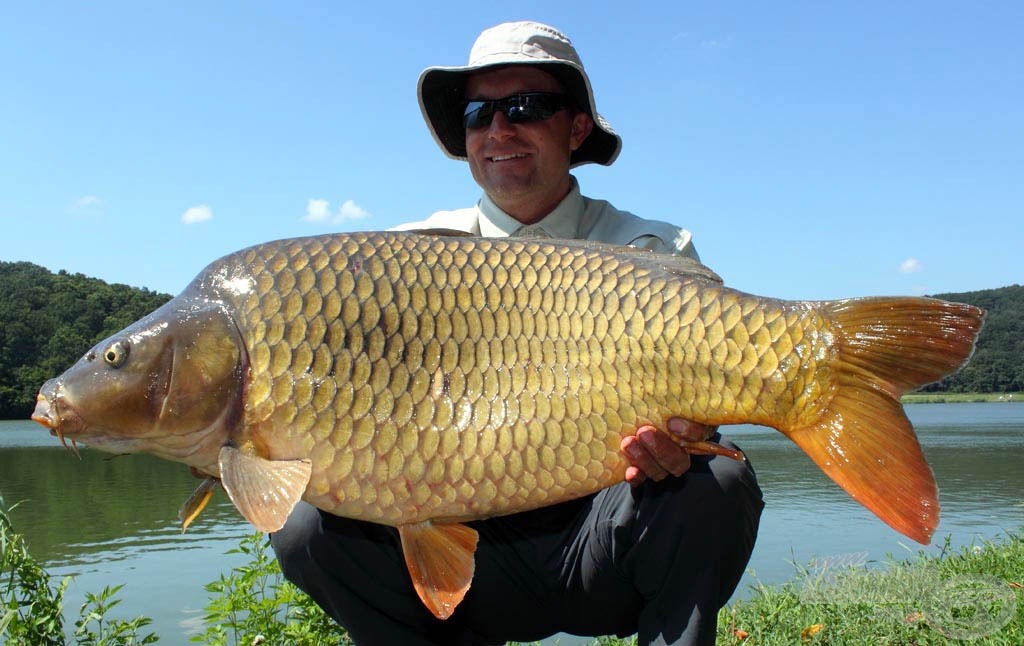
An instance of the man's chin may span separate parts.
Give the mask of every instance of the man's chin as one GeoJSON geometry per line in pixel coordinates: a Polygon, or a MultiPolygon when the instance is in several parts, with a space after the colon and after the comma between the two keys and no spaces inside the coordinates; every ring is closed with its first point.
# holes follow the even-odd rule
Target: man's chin
{"type": "Polygon", "coordinates": [[[536,186],[533,180],[533,174],[529,172],[513,172],[507,169],[496,172],[487,172],[485,181],[481,183],[482,188],[492,197],[521,198],[525,197],[536,191],[536,186]]]}

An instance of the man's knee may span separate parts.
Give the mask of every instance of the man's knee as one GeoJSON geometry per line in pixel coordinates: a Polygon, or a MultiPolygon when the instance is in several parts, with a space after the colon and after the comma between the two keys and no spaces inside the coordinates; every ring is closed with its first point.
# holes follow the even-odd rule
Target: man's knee
{"type": "MultiPolygon", "coordinates": [[[[659,482],[643,483],[651,489],[643,497],[651,499],[655,506],[668,506],[674,508],[677,515],[679,505],[694,507],[687,512],[690,516],[694,514],[720,516],[726,522],[737,513],[759,515],[763,506],[762,495],[754,471],[749,462],[736,460],[721,456],[693,456],[690,470],[681,478],[667,478],[659,482]]],[[[722,444],[734,448],[731,443],[723,440],[722,444]]]]}
{"type": "Polygon", "coordinates": [[[320,533],[321,516],[319,510],[305,502],[299,502],[280,531],[270,534],[270,542],[285,577],[301,587],[302,574],[310,560],[310,545],[320,533]]]}
{"type": "MultiPolygon", "coordinates": [[[[720,456],[707,458],[702,456],[693,458],[692,474],[693,486],[700,488],[714,508],[720,507],[723,512],[722,516],[723,522],[748,520],[752,517],[756,524],[764,505],[761,491],[751,464],[746,460],[736,460],[720,456]]],[[[719,439],[721,445],[739,450],[731,441],[719,439]]]]}

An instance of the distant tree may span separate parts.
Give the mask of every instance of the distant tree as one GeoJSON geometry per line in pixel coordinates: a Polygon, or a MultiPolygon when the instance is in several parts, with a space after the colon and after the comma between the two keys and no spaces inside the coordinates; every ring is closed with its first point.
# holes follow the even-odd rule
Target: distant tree
{"type": "Polygon", "coordinates": [[[939,382],[923,387],[922,392],[1024,392],[1024,286],[1012,285],[1002,288],[970,292],[936,294],[936,298],[967,303],[984,308],[987,314],[975,353],[962,371],[939,382]]]}

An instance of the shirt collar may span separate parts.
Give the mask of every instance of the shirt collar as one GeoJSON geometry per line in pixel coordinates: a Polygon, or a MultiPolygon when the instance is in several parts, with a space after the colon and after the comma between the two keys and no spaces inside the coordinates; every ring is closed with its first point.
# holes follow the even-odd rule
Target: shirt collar
{"type": "Polygon", "coordinates": [[[564,199],[546,216],[535,224],[525,226],[497,206],[485,192],[478,203],[480,234],[485,237],[505,237],[521,231],[555,238],[572,239],[578,237],[578,226],[582,219],[585,205],[576,179],[572,177],[572,187],[564,199]]]}

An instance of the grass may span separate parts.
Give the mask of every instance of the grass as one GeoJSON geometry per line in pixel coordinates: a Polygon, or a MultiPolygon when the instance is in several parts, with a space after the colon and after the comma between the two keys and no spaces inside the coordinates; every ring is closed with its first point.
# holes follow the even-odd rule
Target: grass
{"type": "Polygon", "coordinates": [[[756,586],[752,597],[727,606],[719,615],[719,645],[768,646],[802,644],[940,645],[968,639],[971,644],[1024,645],[1024,537],[1015,535],[1002,542],[986,542],[951,552],[948,541],[940,556],[918,556],[915,560],[840,567],[812,566],[798,568],[796,578],[781,586],[756,586]]]}
{"type": "Polygon", "coordinates": [[[1024,393],[961,393],[937,392],[935,393],[910,393],[902,396],[902,403],[906,404],[913,403],[970,403],[993,402],[1024,402],[1024,393]]]}
{"type": "MultiPolygon", "coordinates": [[[[820,563],[797,567],[793,580],[778,586],[755,585],[750,596],[719,611],[719,646],[862,645],[948,645],[960,640],[977,645],[1024,645],[1024,537],[1014,534],[1001,541],[988,541],[952,552],[948,542],[939,556],[920,555],[910,561],[878,563],[820,563]]],[[[255,533],[242,540],[236,551],[246,554],[250,561],[207,586],[209,597],[202,632],[191,641],[206,644],[349,644],[344,631],[330,621],[308,598],[283,579],[263,535],[255,533]]],[[[20,535],[15,533],[0,499],[0,644],[90,644],[98,646],[147,644],[159,641],[155,634],[139,634],[149,623],[148,618],[118,619],[109,616],[117,604],[118,587],[107,588],[98,594],[87,594],[73,630],[64,627],[63,594],[68,581],[55,582],[29,554],[20,535]]],[[[626,646],[637,641],[603,636],[592,642],[598,646],[626,646]]]]}
{"type": "MultiPolygon", "coordinates": [[[[940,556],[919,556],[912,561],[837,565],[825,564],[798,566],[794,580],[778,586],[755,585],[751,598],[737,601],[719,612],[718,646],[886,646],[948,646],[959,643],[975,646],[1018,646],[1024,642],[1024,538],[1016,534],[1001,542],[986,542],[951,552],[948,543],[940,556]]],[[[603,646],[633,646],[636,639],[602,638],[593,643],[603,646]]]]}

